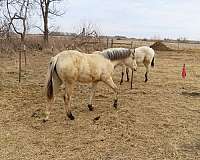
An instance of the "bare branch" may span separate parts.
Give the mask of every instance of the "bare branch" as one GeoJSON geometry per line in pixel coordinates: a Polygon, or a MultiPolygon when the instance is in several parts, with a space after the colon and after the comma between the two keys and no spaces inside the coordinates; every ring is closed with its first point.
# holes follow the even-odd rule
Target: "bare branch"
{"type": "Polygon", "coordinates": [[[63,12],[53,9],[55,10],[53,10],[49,9],[48,13],[49,11],[49,14],[56,16],[61,16],[65,14],[64,10],[63,12]]]}
{"type": "Polygon", "coordinates": [[[56,9],[57,4],[62,2],[64,0],[34,0],[38,3],[35,4],[39,5],[43,21],[43,30],[44,36],[43,38],[46,45],[48,42],[49,28],[50,30],[49,23],[50,16],[62,16],[65,12],[60,11],[56,9]]]}
{"type": "Polygon", "coordinates": [[[21,40],[24,41],[25,36],[27,29],[27,16],[30,3],[30,0],[6,0],[6,7],[8,16],[5,16],[9,23],[9,27],[13,26],[12,27],[16,33],[20,35],[21,36],[21,40]],[[21,27],[21,29],[17,28],[17,27],[20,23],[21,27]],[[11,10],[15,13],[13,14],[12,12],[11,14],[11,10]]]}
{"type": "Polygon", "coordinates": [[[41,27],[34,25],[36,26],[32,26],[38,29],[43,33],[44,31],[41,27]]]}

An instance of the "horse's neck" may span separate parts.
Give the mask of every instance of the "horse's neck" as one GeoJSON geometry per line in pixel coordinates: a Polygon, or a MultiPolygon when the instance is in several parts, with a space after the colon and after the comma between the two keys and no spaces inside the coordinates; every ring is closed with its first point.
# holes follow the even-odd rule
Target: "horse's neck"
{"type": "Polygon", "coordinates": [[[123,64],[122,60],[115,60],[111,61],[111,62],[115,68],[117,65],[122,65],[123,64]]]}

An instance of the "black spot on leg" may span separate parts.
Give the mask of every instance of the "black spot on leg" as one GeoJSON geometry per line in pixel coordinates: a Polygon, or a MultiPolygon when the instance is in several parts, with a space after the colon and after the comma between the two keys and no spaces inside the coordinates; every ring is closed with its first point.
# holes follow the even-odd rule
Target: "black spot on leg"
{"type": "Polygon", "coordinates": [[[94,122],[100,119],[100,116],[98,116],[93,119],[94,122]]]}
{"type": "Polygon", "coordinates": [[[71,119],[69,120],[74,120],[75,119],[71,112],[67,113],[67,116],[71,119]]]}
{"type": "Polygon", "coordinates": [[[129,81],[129,69],[127,67],[126,69],[127,81],[128,83],[129,81]]]}
{"type": "Polygon", "coordinates": [[[148,81],[147,72],[145,74],[145,82],[147,82],[148,81]]]}
{"type": "Polygon", "coordinates": [[[127,82],[129,82],[129,75],[127,73],[127,82]]]}
{"type": "Polygon", "coordinates": [[[123,82],[123,80],[124,72],[122,72],[122,78],[121,76],[120,86],[123,82]]]}
{"type": "Polygon", "coordinates": [[[44,123],[48,121],[47,119],[43,119],[42,122],[44,123]]]}
{"type": "Polygon", "coordinates": [[[113,107],[116,108],[117,108],[117,101],[119,100],[115,99],[114,102],[113,107]]]}
{"type": "Polygon", "coordinates": [[[93,111],[94,108],[93,108],[92,104],[88,104],[88,107],[90,111],[93,111]]]}

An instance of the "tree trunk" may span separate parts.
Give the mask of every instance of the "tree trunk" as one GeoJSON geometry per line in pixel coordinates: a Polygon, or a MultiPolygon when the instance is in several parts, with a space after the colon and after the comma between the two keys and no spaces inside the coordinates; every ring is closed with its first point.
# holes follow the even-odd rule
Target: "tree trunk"
{"type": "Polygon", "coordinates": [[[44,18],[44,44],[46,48],[48,44],[48,33],[49,35],[48,26],[48,10],[46,7],[44,18]]]}
{"type": "Polygon", "coordinates": [[[44,26],[44,43],[46,47],[48,43],[48,27],[47,20],[45,20],[44,23],[45,23],[44,26]]]}
{"type": "Polygon", "coordinates": [[[25,38],[25,34],[22,34],[21,37],[21,50],[24,54],[24,61],[26,67],[27,64],[27,60],[26,51],[25,38]]]}
{"type": "Polygon", "coordinates": [[[21,81],[21,51],[20,49],[19,56],[19,84],[21,81]]]}
{"type": "Polygon", "coordinates": [[[22,52],[24,52],[25,64],[26,67],[26,53],[24,49],[25,49],[25,34],[21,34],[21,46],[19,54],[19,84],[21,82],[21,78],[22,66],[22,52]]]}

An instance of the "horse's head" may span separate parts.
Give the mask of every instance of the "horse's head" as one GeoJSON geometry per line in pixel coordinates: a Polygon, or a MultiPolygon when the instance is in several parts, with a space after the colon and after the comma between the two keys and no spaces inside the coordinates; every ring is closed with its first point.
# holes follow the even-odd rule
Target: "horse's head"
{"type": "Polygon", "coordinates": [[[127,59],[126,57],[125,64],[125,65],[129,67],[135,71],[137,70],[137,65],[135,55],[135,50],[134,49],[130,49],[131,54],[130,55],[127,59]]]}

